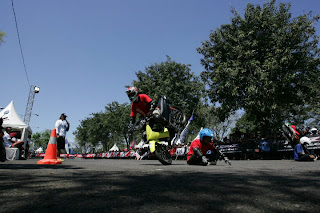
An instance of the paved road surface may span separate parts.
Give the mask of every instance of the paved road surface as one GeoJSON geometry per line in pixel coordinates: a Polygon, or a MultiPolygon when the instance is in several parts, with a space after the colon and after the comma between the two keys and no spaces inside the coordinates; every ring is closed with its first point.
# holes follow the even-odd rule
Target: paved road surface
{"type": "Polygon", "coordinates": [[[231,167],[220,160],[216,166],[191,166],[180,160],[174,161],[172,166],[164,166],[155,160],[145,160],[139,161],[133,160],[101,159],[97,160],[69,159],[65,160],[62,165],[37,165],[36,162],[40,159],[29,159],[25,161],[8,161],[0,164],[0,178],[1,182],[0,189],[0,212],[52,212],[56,213],[65,212],[209,212],[320,212],[320,161],[312,162],[296,162],[289,160],[272,160],[232,161],[231,167]]]}

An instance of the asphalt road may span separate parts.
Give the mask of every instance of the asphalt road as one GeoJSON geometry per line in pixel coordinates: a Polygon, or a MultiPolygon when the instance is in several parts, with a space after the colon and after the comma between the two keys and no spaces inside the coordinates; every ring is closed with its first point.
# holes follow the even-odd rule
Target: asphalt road
{"type": "Polygon", "coordinates": [[[291,160],[268,160],[232,161],[231,167],[220,160],[216,166],[190,166],[181,160],[173,161],[173,165],[164,166],[155,160],[144,160],[140,161],[120,159],[101,159],[97,160],[81,159],[66,159],[62,165],[36,165],[38,159],[29,159],[25,161],[7,161],[0,164],[0,178],[1,182],[0,189],[0,212],[60,212],[176,212],[304,212],[320,212],[320,161],[312,162],[295,162],[291,160]]]}

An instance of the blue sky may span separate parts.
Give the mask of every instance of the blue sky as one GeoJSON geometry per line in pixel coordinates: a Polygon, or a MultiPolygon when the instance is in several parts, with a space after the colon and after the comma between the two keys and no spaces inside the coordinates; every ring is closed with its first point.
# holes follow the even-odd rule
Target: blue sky
{"type": "MultiPolygon", "coordinates": [[[[52,1],[34,0],[14,0],[14,4],[29,81],[28,83],[22,61],[12,8],[10,0],[0,0],[0,31],[6,32],[5,42],[0,47],[0,70],[2,77],[0,107],[4,107],[13,99],[18,114],[24,115],[29,93],[29,83],[40,87],[40,93],[36,94],[33,108],[33,112],[40,116],[32,115],[30,125],[34,132],[41,131],[54,128],[55,122],[61,113],[66,113],[71,126],[68,136],[69,141],[75,141],[72,133],[80,123],[80,120],[84,119],[94,112],[104,111],[104,106],[114,101],[121,103],[129,102],[125,92],[125,85],[130,85],[136,78],[135,72],[142,71],[149,65],[165,61],[167,55],[177,62],[191,65],[191,71],[197,75],[204,69],[200,64],[201,55],[197,53],[196,48],[200,46],[201,42],[209,38],[210,31],[230,22],[231,15],[230,6],[234,6],[239,13],[243,14],[247,3],[264,4],[263,0],[163,0],[159,1],[145,0],[59,0],[52,1]]],[[[292,2],[291,11],[295,17],[311,10],[316,14],[320,14],[320,4],[318,0],[297,0],[281,2],[292,2]]],[[[319,35],[319,24],[317,24],[317,32],[319,35]]]]}

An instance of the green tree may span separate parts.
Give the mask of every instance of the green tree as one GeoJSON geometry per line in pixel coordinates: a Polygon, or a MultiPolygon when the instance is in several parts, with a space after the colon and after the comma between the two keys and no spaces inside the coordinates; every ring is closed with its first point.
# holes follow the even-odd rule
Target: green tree
{"type": "Polygon", "coordinates": [[[138,79],[133,81],[133,85],[137,87],[141,93],[144,93],[150,96],[155,102],[159,99],[161,95],[165,95],[167,97],[171,104],[176,105],[183,107],[186,111],[189,117],[192,111],[196,110],[201,102],[204,85],[200,78],[196,76],[191,72],[190,65],[182,64],[171,60],[168,55],[166,62],[156,63],[145,68],[144,72],[140,71],[136,73],[138,79]]]}
{"type": "Polygon", "coordinates": [[[208,81],[208,94],[213,103],[219,102],[218,114],[221,119],[228,117],[229,113],[241,109],[245,110],[248,121],[255,123],[255,130],[265,130],[276,131],[286,119],[302,114],[310,103],[309,97],[314,96],[314,91],[308,88],[316,88],[314,79],[318,78],[319,68],[319,53],[318,42],[319,38],[316,34],[314,25],[319,17],[312,17],[312,12],[293,18],[290,12],[291,5],[282,3],[275,5],[275,0],[271,0],[262,7],[248,4],[243,18],[234,10],[232,10],[233,16],[231,24],[226,24],[211,32],[209,40],[202,42],[202,46],[198,48],[198,52],[204,56],[200,63],[207,69],[201,75],[204,81],[208,81]]]}
{"type": "Polygon", "coordinates": [[[91,116],[81,121],[75,132],[73,132],[77,141],[80,146],[90,145],[94,147],[98,145],[100,142],[105,146],[107,145],[109,133],[108,129],[105,122],[105,113],[99,112],[97,113],[92,113],[91,116]]]}
{"type": "Polygon", "coordinates": [[[247,114],[244,114],[237,122],[234,129],[232,131],[233,134],[235,131],[239,131],[243,133],[252,132],[254,132],[255,128],[255,123],[248,120],[247,118],[247,114]]]}
{"type": "Polygon", "coordinates": [[[51,133],[51,130],[47,129],[48,130],[45,130],[41,132],[37,132],[33,134],[32,135],[31,139],[34,143],[35,149],[40,148],[38,147],[42,147],[45,150],[49,142],[51,133]]]}
{"type": "Polygon", "coordinates": [[[3,37],[7,36],[6,35],[6,33],[2,31],[0,31],[0,45],[4,42],[3,37]]]}
{"type": "Polygon", "coordinates": [[[105,107],[106,119],[107,128],[108,128],[110,132],[109,139],[110,142],[118,142],[118,147],[120,148],[124,147],[121,145],[124,141],[125,143],[127,148],[128,147],[130,143],[128,133],[127,135],[130,115],[130,107],[128,103],[120,104],[117,102],[111,102],[113,103],[109,104],[105,107]]]}
{"type": "Polygon", "coordinates": [[[75,135],[75,139],[79,145],[80,147],[85,146],[86,143],[89,137],[89,135],[87,129],[88,123],[89,125],[90,118],[85,118],[85,119],[80,121],[80,124],[73,133],[75,135]]]}
{"type": "Polygon", "coordinates": [[[122,143],[128,144],[127,125],[128,127],[130,111],[129,110],[129,106],[127,103],[123,104],[119,104],[118,102],[113,102],[105,107],[105,112],[93,113],[92,112],[91,116],[81,121],[79,126],[77,128],[73,133],[76,139],[80,146],[90,145],[94,147],[98,146],[101,142],[105,150],[109,150],[114,143],[117,143],[120,148],[122,143]]]}
{"type": "Polygon", "coordinates": [[[320,82],[320,80],[319,75],[314,77],[315,84],[311,85],[311,89],[315,95],[311,96],[310,99],[310,107],[307,115],[309,119],[310,118],[311,118],[310,125],[314,126],[320,126],[320,100],[319,96],[320,92],[320,86],[319,88],[320,82]]]}
{"type": "MultiPolygon", "coordinates": [[[[204,125],[202,127],[211,129],[214,133],[215,137],[217,140],[221,140],[225,137],[230,133],[232,128],[236,123],[236,122],[239,118],[239,112],[231,113],[229,117],[225,118],[222,122],[216,114],[218,113],[214,112],[217,110],[215,106],[206,105],[202,105],[202,106],[199,111],[200,117],[201,118],[204,125]]],[[[198,128],[197,130],[195,130],[196,134],[200,133],[198,128]]]]}

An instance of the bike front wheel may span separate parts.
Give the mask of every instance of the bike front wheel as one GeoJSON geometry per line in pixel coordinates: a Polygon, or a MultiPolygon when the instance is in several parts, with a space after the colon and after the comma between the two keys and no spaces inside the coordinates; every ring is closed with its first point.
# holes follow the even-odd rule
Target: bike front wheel
{"type": "Polygon", "coordinates": [[[169,152],[166,147],[167,146],[165,146],[161,144],[157,144],[156,147],[155,151],[155,155],[160,162],[164,165],[171,165],[172,163],[172,158],[169,152]]]}

